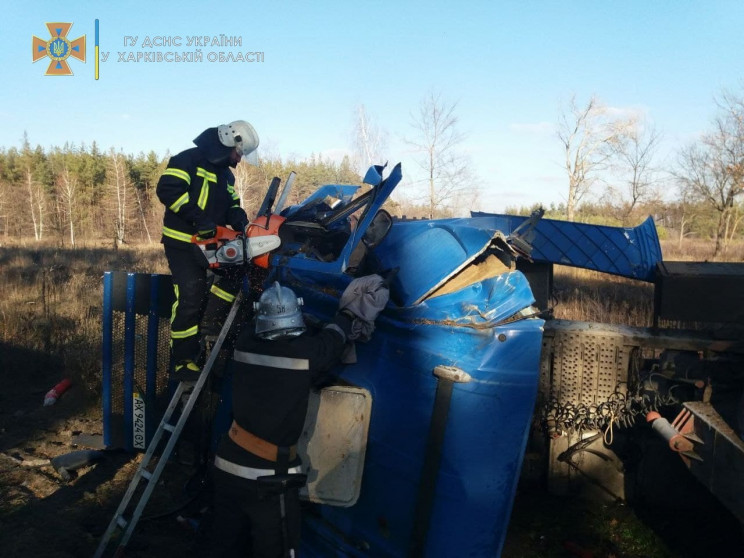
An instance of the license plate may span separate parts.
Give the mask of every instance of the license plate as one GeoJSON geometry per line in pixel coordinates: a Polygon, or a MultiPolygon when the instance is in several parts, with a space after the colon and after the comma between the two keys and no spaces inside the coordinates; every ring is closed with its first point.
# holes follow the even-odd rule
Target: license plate
{"type": "Polygon", "coordinates": [[[145,425],[145,421],[146,411],[145,402],[140,393],[134,391],[133,396],[133,413],[132,417],[133,425],[133,447],[136,449],[145,449],[146,444],[145,425]]]}

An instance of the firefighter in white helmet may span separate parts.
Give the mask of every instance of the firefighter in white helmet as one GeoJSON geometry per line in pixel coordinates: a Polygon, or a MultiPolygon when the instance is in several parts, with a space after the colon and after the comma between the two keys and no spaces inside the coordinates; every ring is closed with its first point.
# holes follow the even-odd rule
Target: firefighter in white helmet
{"type": "Polygon", "coordinates": [[[326,384],[335,377],[334,366],[340,362],[347,340],[355,340],[355,331],[371,331],[378,315],[388,302],[389,292],[381,277],[372,275],[353,280],[344,291],[335,318],[320,329],[307,328],[301,311],[302,301],[292,290],[276,282],[263,292],[256,306],[255,327],[244,329],[236,341],[232,364],[233,424],[219,444],[214,461],[214,512],[204,551],[210,556],[250,556],[260,558],[297,555],[300,535],[300,516],[299,489],[306,481],[296,449],[303,428],[311,390],[326,384]]]}
{"type": "Polygon", "coordinates": [[[207,129],[192,141],[197,146],[181,152],[171,158],[157,185],[156,194],[165,207],[163,230],[161,239],[172,275],[176,298],[171,319],[171,351],[175,379],[196,381],[199,373],[198,359],[200,348],[202,316],[204,327],[218,329],[242,283],[242,276],[219,276],[209,287],[206,260],[197,246],[190,241],[194,234],[203,239],[214,236],[217,226],[228,226],[243,232],[249,223],[234,187],[235,179],[232,169],[243,159],[252,165],[257,165],[258,134],[247,121],[239,120],[207,129]]]}

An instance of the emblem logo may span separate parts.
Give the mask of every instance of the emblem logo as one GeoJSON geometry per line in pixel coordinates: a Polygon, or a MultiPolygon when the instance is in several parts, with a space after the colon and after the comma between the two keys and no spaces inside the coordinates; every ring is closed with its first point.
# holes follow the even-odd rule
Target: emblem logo
{"type": "Polygon", "coordinates": [[[70,56],[85,63],[86,57],[86,39],[85,34],[71,42],[67,37],[73,23],[46,23],[51,38],[45,41],[33,35],[32,44],[32,61],[35,62],[48,56],[50,62],[45,75],[54,75],[59,76],[74,75],[67,60],[70,56]]]}

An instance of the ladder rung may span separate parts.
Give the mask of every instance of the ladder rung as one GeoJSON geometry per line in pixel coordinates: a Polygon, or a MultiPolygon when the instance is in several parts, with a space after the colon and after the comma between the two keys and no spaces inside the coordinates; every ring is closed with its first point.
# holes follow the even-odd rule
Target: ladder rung
{"type": "Polygon", "coordinates": [[[209,356],[197,382],[180,382],[154,436],[150,447],[145,454],[135,477],[131,481],[119,507],[102,538],[94,558],[101,558],[117,526],[124,530],[115,556],[123,555],[124,549],[157,483],[151,482],[158,478],[173,449],[186,420],[193,409],[196,399],[203,388],[205,380],[216,360],[227,332],[234,320],[242,302],[242,290],[236,297],[220,334],[209,352],[209,356]],[[171,435],[154,471],[146,470],[164,431],[168,431],[171,435]],[[123,514],[135,492],[139,479],[145,479],[149,483],[144,489],[129,520],[124,518],[123,514]],[[184,406],[176,425],[168,423],[179,402],[184,406]],[[197,391],[196,385],[201,385],[197,391]]]}

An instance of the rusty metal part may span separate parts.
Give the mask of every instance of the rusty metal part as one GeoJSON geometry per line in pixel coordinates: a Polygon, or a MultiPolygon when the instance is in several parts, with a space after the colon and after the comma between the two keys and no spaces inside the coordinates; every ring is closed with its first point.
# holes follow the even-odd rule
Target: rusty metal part
{"type": "Polygon", "coordinates": [[[458,367],[443,365],[439,365],[434,368],[433,374],[438,378],[457,383],[469,383],[472,379],[471,375],[458,367]]]}
{"type": "Polygon", "coordinates": [[[688,458],[703,460],[695,451],[695,444],[703,442],[694,434],[694,417],[687,409],[683,409],[677,416],[671,424],[657,412],[649,412],[646,416],[646,420],[651,424],[651,428],[664,439],[668,442],[670,449],[681,454],[683,459],[688,458]]]}

